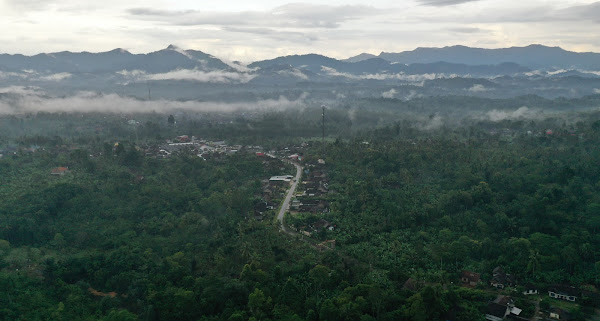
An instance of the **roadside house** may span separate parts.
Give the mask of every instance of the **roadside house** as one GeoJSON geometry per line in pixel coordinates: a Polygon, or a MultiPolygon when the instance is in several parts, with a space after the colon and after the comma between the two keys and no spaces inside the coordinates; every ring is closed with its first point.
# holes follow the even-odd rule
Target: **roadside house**
{"type": "Polygon", "coordinates": [[[69,171],[68,167],[56,167],[58,168],[53,168],[51,171],[51,175],[63,176],[64,175],[69,172],[69,171]]]}
{"type": "Polygon", "coordinates": [[[574,302],[578,299],[579,294],[576,288],[571,286],[563,285],[552,285],[548,290],[549,297],[557,299],[567,300],[568,301],[574,302]]]}
{"type": "Polygon", "coordinates": [[[513,276],[509,274],[506,273],[502,267],[499,266],[493,269],[492,278],[490,281],[490,285],[499,289],[503,289],[508,286],[512,286],[515,284],[515,280],[513,276]]]}
{"type": "Polygon", "coordinates": [[[479,273],[477,273],[469,271],[463,271],[461,272],[461,276],[460,278],[462,283],[469,286],[475,286],[480,282],[481,278],[479,273]]]}

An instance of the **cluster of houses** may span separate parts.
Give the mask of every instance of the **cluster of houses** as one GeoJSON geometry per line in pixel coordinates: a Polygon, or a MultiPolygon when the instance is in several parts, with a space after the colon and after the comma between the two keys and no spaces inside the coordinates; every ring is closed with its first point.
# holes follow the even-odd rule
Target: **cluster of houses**
{"type": "MultiPolygon", "coordinates": [[[[273,176],[269,179],[265,179],[261,181],[262,186],[261,195],[256,195],[257,201],[254,207],[254,218],[257,220],[263,220],[264,215],[267,211],[275,209],[275,205],[274,200],[283,197],[286,190],[293,178],[293,175],[282,175],[278,176],[273,176]]],[[[284,163],[279,159],[261,151],[261,148],[257,146],[248,146],[249,151],[256,150],[254,152],[256,156],[262,158],[262,163],[268,172],[281,171],[285,169],[284,163]]]]}
{"type": "MultiPolygon", "coordinates": [[[[326,196],[329,194],[329,182],[327,172],[324,161],[320,159],[316,162],[311,164],[305,164],[304,171],[304,179],[299,185],[295,196],[290,205],[290,214],[307,213],[316,215],[330,212],[329,203],[326,196]]],[[[299,227],[299,232],[306,236],[310,236],[314,233],[324,230],[334,230],[336,225],[322,218],[319,219],[308,225],[299,227]]]]}
{"type": "MultiPolygon", "coordinates": [[[[529,320],[520,316],[521,309],[517,308],[510,297],[502,296],[497,297],[503,299],[498,299],[488,304],[485,318],[490,321],[513,320],[529,320]]],[[[556,284],[549,286],[546,290],[549,298],[557,299],[572,302],[577,302],[580,298],[583,292],[572,286],[556,284]]],[[[497,289],[503,289],[517,286],[516,280],[514,276],[507,273],[503,268],[499,266],[493,269],[491,278],[488,285],[497,289]]],[[[462,271],[460,275],[460,279],[463,286],[470,287],[474,287],[483,283],[480,274],[472,271],[462,271]]],[[[564,320],[568,319],[568,313],[559,309],[553,308],[548,315],[550,320],[564,320]]],[[[540,293],[535,285],[528,283],[522,287],[522,295],[535,295],[540,293]]]]}
{"type": "Polygon", "coordinates": [[[302,212],[315,214],[320,213],[325,213],[329,212],[329,204],[326,199],[327,195],[329,192],[329,182],[324,160],[319,160],[314,164],[306,164],[304,168],[304,175],[305,177],[299,186],[290,208],[292,212],[302,212]]]}
{"type": "Polygon", "coordinates": [[[170,157],[173,153],[182,152],[184,151],[195,154],[202,159],[207,160],[212,158],[230,154],[234,154],[243,149],[245,147],[241,145],[234,145],[230,146],[225,143],[225,141],[212,141],[196,138],[195,136],[181,135],[159,146],[150,147],[145,150],[145,155],[149,157],[164,158],[170,157]]]}

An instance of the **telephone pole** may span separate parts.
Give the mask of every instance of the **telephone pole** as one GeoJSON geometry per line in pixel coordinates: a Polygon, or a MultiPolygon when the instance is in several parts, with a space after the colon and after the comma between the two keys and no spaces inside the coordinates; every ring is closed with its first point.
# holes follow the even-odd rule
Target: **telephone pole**
{"type": "Polygon", "coordinates": [[[322,158],[324,161],[325,157],[325,107],[326,106],[322,105],[322,158]]]}

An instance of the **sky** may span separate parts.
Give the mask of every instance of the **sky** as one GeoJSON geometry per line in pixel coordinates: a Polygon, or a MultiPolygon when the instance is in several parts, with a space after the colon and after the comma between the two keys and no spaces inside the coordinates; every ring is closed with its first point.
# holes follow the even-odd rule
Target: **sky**
{"type": "Polygon", "coordinates": [[[184,49],[200,50],[226,60],[248,62],[294,54],[317,53],[340,59],[363,53],[398,52],[423,47],[437,47],[460,45],[484,48],[496,48],[542,44],[579,52],[589,51],[600,52],[600,1],[578,0],[420,0],[329,1],[315,0],[299,2],[264,0],[206,0],[202,1],[182,0],[114,0],[92,1],[70,0],[0,0],[0,53],[33,55],[41,52],[80,51],[99,52],[122,48],[134,53],[145,53],[162,49],[172,44],[184,49]]]}

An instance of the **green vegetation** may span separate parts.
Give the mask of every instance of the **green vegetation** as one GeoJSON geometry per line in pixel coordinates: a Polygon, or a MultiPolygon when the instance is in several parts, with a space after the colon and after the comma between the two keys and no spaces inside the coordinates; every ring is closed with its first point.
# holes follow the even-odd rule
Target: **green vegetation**
{"type": "MultiPolygon", "coordinates": [[[[522,285],[530,281],[542,290],[552,284],[568,284],[590,290],[572,310],[582,320],[599,303],[593,289],[600,284],[600,168],[600,124],[598,114],[588,113],[581,121],[567,123],[558,118],[533,121],[474,122],[467,127],[424,129],[407,121],[355,132],[339,129],[328,144],[325,158],[329,177],[329,213],[291,217],[288,222],[297,225],[325,218],[337,227],[314,234],[316,241],[336,239],[336,249],[322,252],[285,234],[271,220],[255,221],[252,210],[261,192],[261,179],[292,171],[265,163],[251,151],[205,159],[184,151],[163,159],[145,155],[141,146],[150,146],[175,135],[206,133],[218,137],[219,120],[195,123],[161,115],[146,115],[139,127],[127,127],[119,116],[89,115],[78,124],[72,115],[39,115],[26,118],[2,118],[5,134],[0,140],[5,154],[0,160],[0,287],[0,320],[397,320],[482,320],[487,303],[500,292],[486,285],[495,266],[502,266],[522,285]],[[484,283],[474,288],[461,287],[458,277],[462,270],[480,272],[484,283]],[[16,132],[22,122],[25,129],[43,122],[61,134],[16,132]],[[115,128],[93,137],[90,125],[102,118],[102,128],[115,128]],[[52,168],[68,165],[69,173],[51,176],[52,168]],[[415,284],[404,286],[409,277],[415,284]],[[25,150],[35,144],[36,152],[25,150]]],[[[235,128],[233,142],[256,142],[273,149],[318,133],[318,119],[301,131],[289,113],[273,113],[258,119],[224,123],[224,128],[235,128]],[[275,119],[285,128],[283,138],[275,136],[275,119]]],[[[309,163],[321,157],[321,141],[314,141],[301,151],[309,163]]],[[[529,298],[508,290],[527,317],[536,311],[529,298]]],[[[563,306],[542,294],[544,307],[563,306]]]]}

